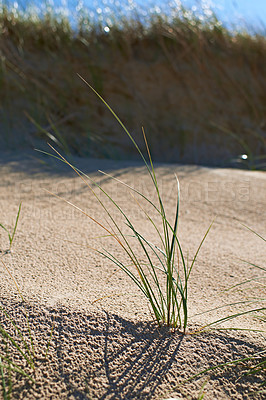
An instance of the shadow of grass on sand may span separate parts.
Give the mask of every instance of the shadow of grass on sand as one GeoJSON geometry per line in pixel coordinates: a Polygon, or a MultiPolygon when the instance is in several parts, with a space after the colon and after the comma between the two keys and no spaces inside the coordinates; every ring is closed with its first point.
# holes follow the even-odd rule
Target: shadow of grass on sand
{"type": "MultiPolygon", "coordinates": [[[[255,353],[259,346],[255,344],[245,335],[214,332],[183,336],[177,333],[172,334],[166,329],[158,329],[152,322],[137,322],[126,320],[117,315],[106,312],[91,314],[60,307],[50,308],[39,305],[27,305],[8,301],[5,306],[27,336],[27,324],[24,317],[26,308],[35,346],[36,358],[35,385],[20,376],[13,381],[13,397],[19,399],[41,398],[66,399],[70,398],[85,399],[162,399],[173,395],[192,396],[199,392],[203,380],[193,381],[184,385],[182,382],[205,368],[255,353]],[[47,358],[43,358],[52,324],[55,326],[47,358]]],[[[260,376],[241,376],[241,366],[236,366],[232,369],[212,371],[208,378],[208,393],[212,396],[235,396],[235,398],[245,398],[248,389],[257,387],[261,380],[260,376]]],[[[6,323],[1,315],[1,325],[6,323]]]]}

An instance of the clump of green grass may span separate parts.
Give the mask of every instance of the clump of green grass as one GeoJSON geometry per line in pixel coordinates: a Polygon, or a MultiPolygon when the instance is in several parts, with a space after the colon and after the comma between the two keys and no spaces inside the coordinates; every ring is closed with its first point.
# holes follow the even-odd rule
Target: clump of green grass
{"type": "Polygon", "coordinates": [[[141,192],[117,179],[106,174],[110,178],[125,186],[136,195],[147,203],[152,209],[154,213],[147,212],[135,197],[135,201],[155,231],[160,244],[156,244],[141,234],[134,223],[109,193],[88,176],[77,169],[71,164],[56,150],[50,146],[56,153],[59,159],[70,166],[86,184],[101,206],[108,220],[105,225],[71,203],[67,202],[82,212],[103,230],[106,236],[112,238],[119,246],[127,257],[127,261],[120,260],[115,254],[104,248],[102,250],[94,249],[100,254],[117,266],[130,277],[149,302],[155,320],[159,326],[163,325],[185,333],[187,328],[188,320],[188,296],[189,290],[188,286],[191,273],[201,247],[210,229],[210,226],[199,245],[191,263],[186,260],[177,232],[179,216],[179,182],[176,176],[176,212],[172,223],[167,216],[151,155],[144,130],[143,135],[147,153],[147,159],[136,142],[125,126],[113,110],[100,95],[97,91],[92,88],[84,79],[80,77],[94,92],[105,105],[115,118],[131,141],[143,161],[152,183],[156,201],[152,200],[141,192]],[[110,210],[111,205],[117,210],[129,232],[125,233],[123,227],[119,224],[110,210]],[[93,187],[96,186],[101,191],[109,205],[102,200],[93,187]],[[159,217],[159,225],[155,220],[154,214],[159,217]],[[137,255],[136,245],[139,252],[140,249],[141,256],[137,255]]]}

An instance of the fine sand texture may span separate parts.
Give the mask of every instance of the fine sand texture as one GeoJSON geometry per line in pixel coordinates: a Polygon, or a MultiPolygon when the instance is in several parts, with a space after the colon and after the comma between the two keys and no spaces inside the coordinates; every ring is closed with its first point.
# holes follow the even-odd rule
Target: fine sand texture
{"type": "MultiPolygon", "coordinates": [[[[219,328],[241,328],[243,331],[227,330],[215,330],[195,333],[200,327],[227,316],[263,306],[265,295],[265,271],[249,264],[265,267],[265,242],[246,228],[243,224],[265,237],[266,176],[264,172],[161,164],[156,165],[157,178],[169,219],[174,220],[177,199],[175,173],[179,178],[181,194],[178,233],[184,252],[191,261],[208,227],[214,222],[196,261],[189,284],[189,327],[186,335],[156,327],[146,298],[125,273],[93,250],[104,247],[126,263],[127,257],[111,238],[102,237],[105,233],[89,218],[63,200],[52,196],[51,192],[74,204],[93,218],[105,224],[107,219],[101,206],[85,183],[68,167],[56,160],[33,151],[26,153],[0,154],[0,223],[11,229],[15,222],[18,206],[22,202],[21,213],[11,253],[5,252],[9,245],[8,235],[0,228],[0,284],[1,306],[9,312],[29,343],[28,324],[30,328],[35,352],[35,371],[25,368],[34,378],[35,384],[18,374],[14,376],[12,393],[14,399],[143,399],[160,400],[172,398],[179,399],[263,399],[263,394],[254,394],[263,380],[262,373],[246,376],[247,365],[239,364],[229,368],[215,369],[198,378],[185,383],[186,379],[209,367],[248,356],[265,349],[263,312],[247,314],[218,325],[219,328]],[[53,332],[46,357],[46,349],[53,326],[53,332]],[[24,298],[23,302],[15,284],[14,278],[24,298]]],[[[149,176],[142,163],[134,162],[71,158],[72,162],[91,177],[118,202],[145,238],[159,245],[154,227],[150,223],[127,187],[98,172],[102,170],[130,185],[156,202],[156,195],[149,176]]],[[[100,198],[123,226],[123,220],[101,192],[96,188],[100,198]]],[[[1,324],[14,333],[11,322],[1,312],[1,324]]],[[[143,251],[136,244],[135,253],[143,260],[143,251]]],[[[147,211],[153,211],[142,199],[136,198],[147,211]]],[[[154,213],[154,221],[159,224],[158,214],[154,213]]],[[[15,355],[17,362],[24,363],[15,355]]]]}

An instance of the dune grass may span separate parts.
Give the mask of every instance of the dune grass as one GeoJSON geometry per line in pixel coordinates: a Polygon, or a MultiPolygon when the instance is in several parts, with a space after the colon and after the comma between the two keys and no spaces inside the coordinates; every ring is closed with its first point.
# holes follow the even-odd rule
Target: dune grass
{"type": "Polygon", "coordinates": [[[64,200],[83,213],[104,231],[104,237],[111,237],[123,251],[127,258],[126,262],[119,259],[116,254],[111,253],[109,249],[93,249],[98,253],[113,263],[129,276],[148,301],[155,320],[159,326],[165,325],[175,330],[186,332],[188,321],[188,306],[189,278],[201,247],[211,227],[209,227],[198,247],[191,263],[187,261],[177,234],[179,214],[179,182],[176,176],[176,209],[173,222],[167,217],[164,204],[157,179],[150,151],[144,130],[142,130],[147,154],[147,159],[134,139],[118,116],[97,91],[93,88],[79,75],[82,80],[92,90],[111,113],[129,138],[144,163],[148,174],[151,179],[156,201],[129,185],[101,171],[100,172],[122,185],[126,186],[134,194],[133,197],[144,217],[154,230],[160,245],[155,244],[150,238],[146,238],[140,233],[133,222],[115,199],[92,179],[77,169],[56,150],[51,146],[59,159],[71,167],[84,182],[100,204],[107,219],[106,224],[98,220],[68,201],[64,200]],[[110,206],[113,206],[123,220],[123,226],[115,219],[115,213],[110,212],[110,206]],[[152,208],[152,212],[146,211],[134,195],[136,195],[152,208]],[[106,204],[96,192],[93,186],[97,187],[106,199],[106,204]],[[154,214],[159,217],[160,223],[155,221],[154,214]],[[136,245],[142,256],[137,255],[136,245]],[[128,228],[129,232],[125,233],[124,227],[128,228]]]}
{"type": "MultiPolygon", "coordinates": [[[[118,202],[94,180],[74,166],[52,146],[50,146],[56,155],[41,151],[46,154],[51,155],[69,166],[83,181],[101,206],[105,217],[103,222],[95,218],[71,202],[51,193],[84,214],[105,232],[102,236],[105,240],[109,238],[116,242],[127,256],[127,261],[123,261],[106,247],[100,248],[90,248],[117,266],[128,275],[146,298],[152,311],[154,319],[160,327],[165,325],[173,330],[185,334],[187,330],[189,311],[188,306],[189,284],[189,278],[196,261],[199,252],[209,232],[211,224],[200,243],[191,263],[186,261],[182,247],[177,234],[179,215],[179,201],[180,193],[178,180],[176,176],[177,189],[176,194],[176,208],[174,217],[172,222],[167,216],[150,151],[144,130],[142,131],[146,150],[146,157],[133,137],[118,116],[100,94],[80,76],[79,76],[104,104],[122,128],[141,157],[151,181],[156,196],[148,197],[130,185],[99,170],[105,176],[126,187],[133,193],[133,199],[140,209],[145,219],[155,231],[161,245],[156,244],[154,234],[152,241],[144,236],[136,227],[134,222],[120,206],[118,202]],[[146,207],[142,205],[141,200],[144,200],[144,204],[151,206],[152,213],[146,211],[146,207]],[[116,221],[117,214],[122,218],[123,223],[116,221]],[[111,213],[111,206],[119,213],[111,213]],[[103,196],[97,194],[97,188],[103,196]]],[[[260,376],[265,371],[265,349],[250,356],[244,357],[211,367],[199,372],[183,383],[197,378],[212,371],[224,368],[229,368],[237,364],[242,364],[246,366],[243,375],[256,374],[260,376]],[[248,363],[253,363],[251,367],[248,363]]],[[[219,328],[220,324],[242,316],[246,314],[257,313],[265,311],[265,306],[247,310],[226,316],[189,332],[198,334],[209,329],[238,330],[261,332],[261,330],[257,330],[238,328],[219,328]]],[[[265,381],[261,381],[259,393],[264,393],[265,381]]],[[[204,385],[197,398],[205,398],[204,385]]],[[[265,241],[261,235],[248,228],[260,238],[265,241]]],[[[245,304],[250,301],[240,303],[245,304]]]]}
{"type": "MultiPolygon", "coordinates": [[[[126,187],[152,206],[152,211],[160,215],[160,227],[156,221],[153,214],[146,212],[144,208],[133,195],[133,198],[142,211],[144,216],[158,236],[161,247],[155,244],[145,237],[135,228],[134,224],[115,200],[95,181],[74,166],[54,148],[50,145],[59,160],[65,163],[76,172],[99,202],[108,218],[107,225],[97,220],[74,204],[53,193],[49,193],[71,205],[86,216],[106,232],[103,237],[110,237],[116,241],[128,257],[129,263],[122,262],[106,248],[100,249],[90,248],[112,262],[125,272],[139,288],[147,299],[150,305],[155,318],[159,326],[164,325],[185,333],[187,328],[188,320],[188,290],[189,278],[200,250],[211,228],[212,222],[198,247],[190,265],[186,259],[177,235],[179,208],[179,185],[177,177],[177,203],[174,224],[167,218],[164,205],[159,188],[150,152],[144,130],[143,134],[148,156],[148,161],[127,129],[116,114],[100,95],[85,81],[84,81],[106,105],[130,138],[141,157],[151,178],[158,203],[156,203],[133,187],[114,177],[99,170],[99,172],[126,187]],[[108,206],[102,200],[93,187],[97,187],[109,203],[115,207],[124,219],[124,225],[130,229],[130,233],[125,234],[122,228],[116,221],[108,206]],[[129,237],[134,238],[142,252],[142,260],[144,255],[145,261],[141,261],[136,255],[136,250],[128,239],[129,237]],[[164,278],[162,283],[160,275],[164,278]]],[[[248,314],[259,314],[266,310],[265,305],[230,314],[202,326],[191,333],[198,333],[212,329],[219,330],[238,330],[259,332],[263,331],[249,328],[231,327],[220,327],[220,325],[248,314]]],[[[227,304],[220,307],[205,311],[201,314],[209,313],[218,309],[239,305],[252,305],[253,300],[227,304]]],[[[52,155],[42,151],[45,154],[52,155]]]]}
{"type": "MultiPolygon", "coordinates": [[[[133,195],[135,201],[155,231],[161,243],[161,247],[147,239],[135,228],[134,224],[115,200],[94,181],[74,166],[54,148],[50,146],[58,156],[54,156],[71,167],[85,183],[102,207],[109,220],[107,225],[97,220],[70,202],[66,201],[84,214],[105,231],[105,236],[114,239],[127,255],[129,261],[126,265],[107,249],[100,250],[93,249],[112,262],[124,271],[140,289],[149,302],[156,321],[159,326],[163,324],[186,333],[188,318],[188,281],[199,251],[212,225],[208,229],[201,242],[190,265],[185,259],[184,253],[177,235],[179,208],[179,183],[176,176],[177,190],[177,202],[174,223],[170,222],[166,215],[165,208],[159,188],[151,155],[144,130],[142,130],[147,155],[146,159],[138,144],[118,116],[98,92],[82,77],[78,75],[81,80],[92,90],[109,111],[119,124],[138,152],[150,176],[157,199],[157,204],[133,187],[110,175],[100,171],[104,175],[125,186],[151,206],[153,211],[160,216],[160,228],[156,222],[152,214],[147,212],[133,195]],[[110,209],[97,194],[93,187],[97,187],[120,214],[125,224],[130,230],[129,234],[125,234],[122,228],[116,221],[110,209]],[[145,262],[139,260],[131,243],[128,238],[133,237],[141,249],[146,260],[145,262]],[[163,284],[159,276],[161,273],[164,279],[163,284]],[[133,273],[130,266],[134,268],[133,273]]],[[[258,313],[264,311],[266,307],[261,307],[237,312],[209,323],[201,327],[197,332],[210,329],[217,329],[250,330],[252,329],[228,328],[220,328],[219,325],[250,313],[258,313]]],[[[223,305],[225,308],[239,303],[223,305]]],[[[240,304],[251,303],[247,301],[240,304]]],[[[213,311],[209,310],[203,313],[213,311]]]]}
{"type": "Polygon", "coordinates": [[[153,133],[149,141],[154,160],[223,165],[242,165],[248,168],[264,168],[265,154],[265,122],[266,104],[265,100],[266,80],[264,70],[266,62],[266,40],[262,33],[251,34],[246,31],[228,31],[213,15],[203,21],[184,9],[174,11],[171,18],[161,14],[149,14],[145,21],[136,16],[127,19],[117,16],[106,22],[96,22],[82,14],[73,29],[67,17],[55,15],[49,9],[40,17],[32,14],[3,9],[0,13],[0,93],[2,101],[1,117],[3,122],[0,138],[2,148],[11,148],[15,146],[31,146],[40,147],[40,141],[48,138],[63,148],[67,142],[69,152],[85,156],[120,158],[132,156],[128,139],[120,140],[113,122],[104,106],[96,102],[75,77],[76,71],[83,75],[115,109],[119,109],[121,118],[140,141],[137,128],[140,123],[153,133]],[[247,154],[248,160],[240,157],[247,154]]]}
{"type": "MultiPolygon", "coordinates": [[[[126,130],[143,160],[153,184],[154,191],[158,202],[153,201],[134,188],[101,171],[104,174],[120,183],[139,196],[152,206],[153,212],[160,216],[160,226],[154,221],[154,217],[141,206],[137,199],[133,196],[144,216],[157,233],[161,247],[158,246],[145,237],[138,231],[133,222],[114,199],[92,179],[77,169],[71,164],[57,151],[52,147],[59,159],[71,167],[85,183],[91,192],[96,197],[108,219],[106,224],[95,219],[89,214],[70,202],[65,200],[69,204],[84,214],[104,231],[104,237],[110,237],[116,242],[126,255],[127,263],[121,260],[107,249],[92,249],[113,263],[129,276],[146,298],[149,303],[154,319],[159,326],[165,325],[176,331],[186,332],[188,321],[188,308],[189,278],[201,247],[211,227],[209,227],[198,247],[191,263],[186,260],[177,233],[179,209],[179,184],[176,176],[177,190],[177,200],[176,211],[173,225],[167,217],[156,177],[155,171],[144,132],[143,132],[149,158],[149,163],[145,158],[138,146],[127,130],[126,130]],[[109,206],[102,201],[92,186],[97,186],[108,202],[115,207],[124,221],[123,225],[129,228],[129,233],[125,233],[123,229],[109,210],[109,206]],[[141,250],[141,259],[137,254],[137,250],[141,250]],[[132,244],[131,238],[135,239],[132,244]]],[[[57,197],[61,198],[55,194],[51,193],[57,197]]]]}
{"type": "MultiPolygon", "coordinates": [[[[81,20],[77,31],[73,30],[67,19],[58,19],[48,12],[43,20],[13,13],[3,8],[0,17],[0,92],[3,106],[0,110],[4,126],[0,136],[2,148],[12,148],[15,137],[20,145],[32,145],[47,137],[65,151],[83,155],[122,157],[131,152],[127,141],[120,143],[111,120],[107,117],[105,108],[95,103],[73,76],[77,69],[92,82],[97,91],[121,110],[121,119],[107,106],[125,131],[129,141],[133,142],[147,169],[157,197],[155,202],[129,186],[141,211],[157,233],[160,247],[143,236],[115,200],[96,183],[69,163],[58,153],[59,158],[71,166],[85,181],[95,197],[94,184],[101,191],[107,202],[115,207],[124,221],[125,232],[111,215],[107,206],[98,198],[111,225],[94,220],[109,238],[113,239],[128,256],[128,264],[124,263],[106,249],[96,251],[123,270],[135,283],[149,302],[155,319],[159,325],[165,324],[175,330],[186,332],[189,312],[188,307],[189,279],[199,251],[210,228],[204,236],[191,263],[187,262],[177,234],[179,209],[179,185],[177,179],[177,201],[174,219],[170,221],[166,213],[149,148],[143,130],[144,146],[140,149],[121,121],[128,119],[130,128],[138,125],[140,121],[155,133],[151,141],[151,150],[157,160],[225,164],[234,160],[251,169],[265,169],[265,95],[266,83],[264,71],[266,48],[265,37],[259,34],[251,35],[246,32],[230,32],[214,20],[203,24],[199,20],[180,17],[170,21],[165,18],[152,17],[147,27],[140,21],[126,21],[109,26],[108,35],[102,24],[94,24],[85,18],[81,20]],[[156,225],[154,217],[145,210],[138,199],[138,195],[160,218],[160,226],[156,225]],[[141,262],[134,251],[137,244],[146,260],[141,262]],[[155,92],[148,85],[151,67],[155,92]],[[208,148],[214,149],[214,160],[209,158],[208,148]],[[155,144],[161,141],[163,131],[163,149],[155,144]],[[139,74],[138,65],[144,65],[139,74]]],[[[34,348],[29,330],[30,347],[13,319],[1,305],[1,311],[20,338],[19,342],[0,324],[0,333],[5,347],[0,356],[0,372],[4,399],[10,399],[12,390],[12,373],[16,372],[32,379],[20,366],[12,361],[11,352],[18,352],[29,368],[34,371],[34,348]]],[[[256,362],[249,373],[261,372],[265,365],[264,352],[253,355],[256,362]]],[[[10,231],[0,224],[8,235],[10,252],[14,239],[21,208],[20,204],[14,228],[10,231]]],[[[48,341],[46,355],[51,345],[48,341]]]]}

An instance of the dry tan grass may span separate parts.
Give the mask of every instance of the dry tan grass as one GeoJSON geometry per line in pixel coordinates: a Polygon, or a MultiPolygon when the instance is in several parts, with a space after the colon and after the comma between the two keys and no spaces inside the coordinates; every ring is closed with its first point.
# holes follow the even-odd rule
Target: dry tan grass
{"type": "Polygon", "coordinates": [[[90,31],[82,29],[75,35],[67,21],[56,22],[50,15],[43,21],[33,21],[2,13],[0,17],[0,95],[2,100],[1,115],[3,122],[1,129],[1,148],[23,145],[35,145],[38,138],[47,139],[46,133],[38,128],[37,123],[58,139],[64,149],[82,155],[92,155],[118,158],[130,155],[127,143],[109,112],[77,77],[76,73],[82,75],[112,106],[136,137],[141,134],[141,125],[145,127],[151,145],[153,156],[157,160],[215,164],[224,164],[239,154],[248,153],[249,157],[265,155],[266,77],[265,73],[266,55],[266,38],[240,33],[232,34],[217,25],[204,26],[178,20],[171,23],[158,19],[153,21],[148,30],[139,22],[126,22],[122,28],[113,27],[108,35],[95,26],[90,31]]]}

